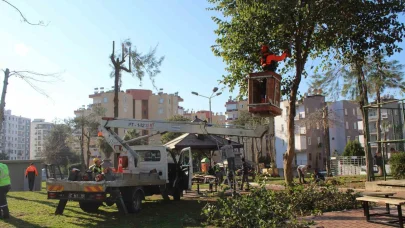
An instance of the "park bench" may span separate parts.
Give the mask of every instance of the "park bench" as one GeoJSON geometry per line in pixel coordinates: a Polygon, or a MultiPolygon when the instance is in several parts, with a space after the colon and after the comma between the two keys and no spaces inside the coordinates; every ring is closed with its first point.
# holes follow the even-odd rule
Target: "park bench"
{"type": "MultiPolygon", "coordinates": [[[[397,198],[388,198],[388,196],[392,196],[394,194],[392,193],[379,192],[375,192],[373,193],[369,193],[369,195],[367,196],[360,197],[356,198],[357,201],[361,201],[363,204],[364,213],[366,217],[367,222],[371,222],[374,223],[387,225],[400,227],[403,228],[402,205],[405,204],[405,199],[397,198]],[[371,202],[385,204],[388,210],[384,213],[380,213],[370,214],[369,207],[369,202],[371,202]],[[374,221],[369,218],[373,216],[380,216],[398,218],[398,220],[391,221],[387,222],[374,221]],[[398,215],[394,215],[390,213],[389,209],[389,205],[393,205],[397,207],[398,215]],[[398,225],[394,225],[394,223],[398,223],[398,225]],[[383,197],[378,197],[380,196],[385,196],[383,197]]],[[[364,192],[363,195],[365,195],[364,192]]]]}

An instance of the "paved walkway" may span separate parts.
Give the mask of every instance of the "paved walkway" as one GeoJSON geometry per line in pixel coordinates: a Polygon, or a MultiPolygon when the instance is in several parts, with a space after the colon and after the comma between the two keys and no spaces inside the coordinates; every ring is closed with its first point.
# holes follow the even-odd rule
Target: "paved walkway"
{"type": "MultiPolygon", "coordinates": [[[[372,223],[366,222],[363,210],[359,209],[355,210],[336,212],[329,212],[319,216],[315,216],[307,217],[306,219],[315,221],[315,225],[311,228],[352,228],[350,227],[357,228],[380,228],[389,227],[389,226],[372,223]]],[[[370,213],[380,213],[385,212],[385,208],[381,207],[382,208],[376,208],[370,211],[370,213]]],[[[386,222],[393,219],[391,218],[371,217],[377,220],[386,222]]],[[[391,214],[397,214],[395,208],[391,207],[391,214]]]]}

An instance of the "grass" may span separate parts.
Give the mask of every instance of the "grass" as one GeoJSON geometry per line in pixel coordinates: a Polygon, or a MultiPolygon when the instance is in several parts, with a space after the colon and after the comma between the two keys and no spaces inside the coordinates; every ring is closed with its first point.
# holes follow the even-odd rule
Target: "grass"
{"type": "Polygon", "coordinates": [[[83,212],[79,207],[78,202],[68,202],[63,215],[54,215],[58,200],[47,200],[47,195],[44,185],[41,192],[9,192],[7,197],[11,218],[7,220],[0,220],[0,227],[4,228],[15,227],[35,227],[98,227],[96,228],[105,227],[157,227],[161,228],[182,227],[202,227],[201,223],[202,219],[200,215],[202,207],[204,207],[208,200],[215,200],[213,199],[183,199],[180,201],[163,201],[160,196],[147,197],[146,201],[144,201],[142,211],[138,214],[120,215],[115,205],[111,207],[103,206],[98,214],[92,214],[83,212]]]}

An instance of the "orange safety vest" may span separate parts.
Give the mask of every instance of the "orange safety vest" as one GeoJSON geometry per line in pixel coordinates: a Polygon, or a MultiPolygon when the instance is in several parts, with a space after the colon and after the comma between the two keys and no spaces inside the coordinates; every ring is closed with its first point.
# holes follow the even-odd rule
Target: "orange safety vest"
{"type": "Polygon", "coordinates": [[[35,166],[31,165],[26,169],[25,176],[27,176],[29,172],[35,172],[35,175],[38,176],[38,172],[35,166]]]}

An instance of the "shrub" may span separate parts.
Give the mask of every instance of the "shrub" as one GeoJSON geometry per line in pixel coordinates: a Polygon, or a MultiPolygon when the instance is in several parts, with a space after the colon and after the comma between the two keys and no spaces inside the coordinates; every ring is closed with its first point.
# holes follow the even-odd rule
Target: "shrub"
{"type": "Polygon", "coordinates": [[[343,156],[365,156],[364,148],[361,145],[357,140],[353,140],[355,141],[349,141],[346,145],[344,149],[343,156]]]}
{"type": "Polygon", "coordinates": [[[399,179],[404,179],[405,177],[405,153],[403,152],[400,152],[392,154],[389,162],[391,166],[391,173],[394,178],[399,179]]]}
{"type": "Polygon", "coordinates": [[[206,218],[207,223],[213,225],[221,227],[304,227],[309,224],[302,221],[298,222],[295,216],[303,216],[313,214],[319,214],[323,212],[339,210],[356,208],[357,204],[355,198],[358,196],[351,190],[344,192],[339,192],[338,189],[332,186],[320,188],[314,185],[307,187],[300,185],[282,191],[269,191],[264,188],[256,189],[249,195],[244,195],[234,198],[222,198],[218,200],[216,204],[207,204],[203,209],[202,213],[206,218]]]}

